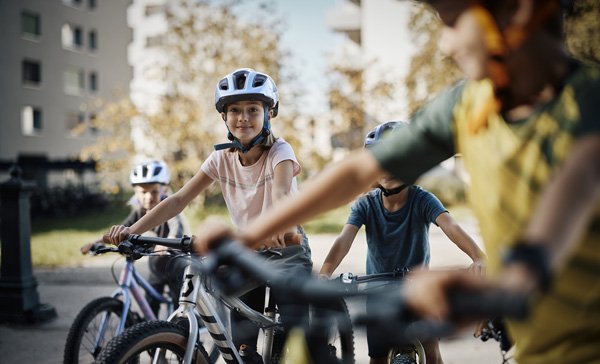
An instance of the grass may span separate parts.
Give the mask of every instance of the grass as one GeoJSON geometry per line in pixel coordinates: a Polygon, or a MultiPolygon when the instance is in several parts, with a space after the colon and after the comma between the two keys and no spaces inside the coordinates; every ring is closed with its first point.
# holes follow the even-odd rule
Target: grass
{"type": "MultiPolygon", "coordinates": [[[[72,266],[81,264],[86,258],[80,254],[79,249],[85,243],[98,239],[113,225],[123,220],[129,212],[129,207],[120,205],[106,210],[69,217],[53,217],[37,218],[32,220],[32,228],[31,247],[32,263],[34,267],[53,267],[72,266]]],[[[339,233],[347,217],[349,207],[343,207],[324,214],[308,223],[303,225],[308,234],[325,233],[339,233]]],[[[196,232],[204,220],[210,216],[216,216],[229,223],[229,218],[226,208],[222,206],[209,206],[205,208],[194,210],[188,209],[184,212],[192,233],[196,232]]]]}
{"type": "MultiPolygon", "coordinates": [[[[118,206],[99,212],[95,212],[73,217],[58,217],[34,219],[32,223],[32,233],[31,246],[32,262],[34,267],[50,267],[71,266],[81,264],[86,258],[79,253],[80,246],[98,238],[107,231],[109,227],[122,221],[128,214],[129,208],[125,206],[118,206]]],[[[333,233],[339,233],[346,221],[350,208],[349,206],[345,206],[328,212],[302,225],[308,234],[333,233]]],[[[222,206],[209,206],[202,209],[195,210],[187,209],[185,215],[192,232],[197,232],[203,221],[209,216],[217,216],[229,223],[229,218],[226,208],[222,206]]],[[[454,217],[460,220],[464,217],[471,216],[467,206],[453,206],[449,208],[454,217]]]]}

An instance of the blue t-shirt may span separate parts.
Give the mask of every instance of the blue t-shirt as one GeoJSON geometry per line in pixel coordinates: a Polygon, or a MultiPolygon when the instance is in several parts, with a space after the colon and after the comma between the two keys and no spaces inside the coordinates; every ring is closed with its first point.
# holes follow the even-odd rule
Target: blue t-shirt
{"type": "Polygon", "coordinates": [[[359,227],[365,224],[368,249],[366,264],[367,274],[390,272],[395,269],[410,268],[417,266],[427,267],[429,263],[430,255],[428,235],[430,223],[435,223],[436,218],[446,210],[442,204],[434,195],[418,186],[410,186],[407,200],[404,206],[397,211],[389,212],[383,206],[381,190],[377,188],[362,196],[353,204],[347,223],[359,227]]]}

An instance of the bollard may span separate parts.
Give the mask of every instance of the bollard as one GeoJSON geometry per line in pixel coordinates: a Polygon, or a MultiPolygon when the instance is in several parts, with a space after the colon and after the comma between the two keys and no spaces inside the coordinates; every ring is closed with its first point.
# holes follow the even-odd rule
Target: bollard
{"type": "Polygon", "coordinates": [[[11,178],[0,185],[0,235],[1,245],[0,276],[0,322],[25,323],[38,323],[50,320],[57,316],[55,309],[50,305],[40,303],[37,288],[37,280],[33,277],[30,240],[31,236],[30,209],[29,197],[36,184],[30,182],[26,182],[21,179],[21,169],[14,164],[10,171],[11,178]]]}

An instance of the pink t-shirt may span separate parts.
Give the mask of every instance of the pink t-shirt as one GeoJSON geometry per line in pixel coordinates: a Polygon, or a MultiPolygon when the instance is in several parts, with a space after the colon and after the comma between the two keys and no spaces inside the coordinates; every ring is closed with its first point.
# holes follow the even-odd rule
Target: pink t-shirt
{"type": "Polygon", "coordinates": [[[237,228],[242,228],[269,208],[272,204],[272,184],[276,165],[283,161],[289,160],[293,162],[293,178],[290,190],[291,193],[298,191],[296,177],[300,172],[301,168],[290,145],[282,138],[278,138],[271,148],[265,151],[255,164],[248,166],[242,166],[238,156],[238,151],[232,152],[227,149],[212,152],[202,165],[200,170],[215,181],[219,181],[223,196],[233,223],[237,228]]]}

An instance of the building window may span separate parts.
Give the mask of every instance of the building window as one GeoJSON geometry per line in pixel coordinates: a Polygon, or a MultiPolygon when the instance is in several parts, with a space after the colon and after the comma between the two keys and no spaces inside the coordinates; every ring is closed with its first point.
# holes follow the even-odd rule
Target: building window
{"type": "Polygon", "coordinates": [[[40,108],[31,106],[26,106],[22,109],[21,118],[21,130],[24,135],[37,135],[41,133],[42,127],[42,112],[40,108]]]}
{"type": "Polygon", "coordinates": [[[84,71],[81,69],[73,67],[68,67],[64,72],[64,93],[71,95],[80,95],[83,91],[85,87],[85,79],[84,71]]]}
{"type": "Polygon", "coordinates": [[[98,89],[98,80],[97,73],[93,71],[89,73],[89,87],[90,91],[97,91],[98,89]]]}
{"type": "Polygon", "coordinates": [[[98,116],[94,113],[90,113],[89,118],[89,126],[90,132],[94,135],[98,134],[97,117],[98,116]]]}
{"type": "Polygon", "coordinates": [[[94,10],[97,6],[97,4],[96,0],[88,0],[88,7],[90,10],[94,10]]]}
{"type": "Polygon", "coordinates": [[[86,127],[85,122],[85,113],[81,112],[71,112],[67,114],[66,125],[67,130],[71,136],[77,137],[82,135],[85,131],[86,127]]]}
{"type": "Polygon", "coordinates": [[[97,34],[95,30],[92,30],[88,32],[88,46],[90,50],[95,51],[97,48],[97,34]]]}
{"type": "Polygon", "coordinates": [[[24,84],[38,86],[41,82],[41,64],[39,61],[31,60],[22,60],[22,80],[24,84]]]}
{"type": "Polygon", "coordinates": [[[63,25],[62,30],[62,43],[64,48],[69,48],[73,49],[73,48],[77,49],[83,47],[83,31],[80,26],[72,25],[67,23],[63,25]]]}
{"type": "Polygon", "coordinates": [[[24,35],[37,38],[41,35],[40,15],[27,11],[22,11],[21,16],[21,33],[24,35]]]}

